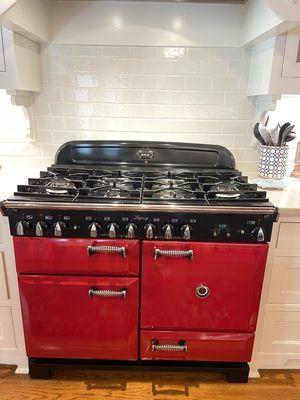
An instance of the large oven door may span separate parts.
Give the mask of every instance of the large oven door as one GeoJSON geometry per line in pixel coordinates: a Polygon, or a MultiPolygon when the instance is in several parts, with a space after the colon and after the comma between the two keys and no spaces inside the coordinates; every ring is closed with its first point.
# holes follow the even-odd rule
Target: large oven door
{"type": "Polygon", "coordinates": [[[114,278],[50,276],[19,276],[19,281],[27,354],[30,357],[57,358],[71,358],[123,360],[136,360],[138,349],[137,336],[139,278],[114,278]]]}
{"type": "Polygon", "coordinates": [[[227,331],[236,332],[255,332],[257,316],[268,248],[268,244],[258,244],[175,242],[150,242],[143,242],[141,328],[147,329],[227,331]]]}

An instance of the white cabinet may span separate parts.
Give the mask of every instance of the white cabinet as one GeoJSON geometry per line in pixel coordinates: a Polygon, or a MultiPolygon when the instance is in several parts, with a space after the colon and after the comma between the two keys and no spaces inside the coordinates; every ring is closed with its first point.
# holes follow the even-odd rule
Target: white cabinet
{"type": "Polygon", "coordinates": [[[282,77],[289,77],[300,78],[300,26],[288,32],[286,36],[285,49],[283,60],[282,77]]]}
{"type": "Polygon", "coordinates": [[[274,224],[274,226],[266,270],[255,343],[251,367],[253,376],[258,369],[271,368],[300,368],[300,214],[295,211],[295,216],[291,215],[287,216],[282,215],[278,223],[274,224]]]}
{"type": "Polygon", "coordinates": [[[248,91],[248,96],[265,95],[300,94],[300,27],[297,27],[284,34],[273,37],[253,47],[251,51],[251,64],[248,91]]]}
{"type": "Polygon", "coordinates": [[[28,372],[23,330],[21,316],[21,312],[14,255],[12,239],[10,235],[9,228],[8,219],[0,215],[0,232],[2,239],[0,242],[0,364],[8,364],[17,365],[16,373],[24,373],[28,372]]]}
{"type": "Polygon", "coordinates": [[[40,62],[39,45],[36,43],[26,38],[3,27],[1,29],[1,34],[0,57],[0,89],[36,92],[41,91],[42,87],[41,79],[40,62]]]}
{"type": "Polygon", "coordinates": [[[5,62],[4,51],[3,42],[2,33],[2,29],[0,26],[0,72],[5,72],[5,62]]]}

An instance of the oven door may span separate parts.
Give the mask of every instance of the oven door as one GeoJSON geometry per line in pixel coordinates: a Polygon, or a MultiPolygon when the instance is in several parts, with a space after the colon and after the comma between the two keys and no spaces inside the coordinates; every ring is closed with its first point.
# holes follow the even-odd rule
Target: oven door
{"type": "Polygon", "coordinates": [[[144,329],[193,330],[251,332],[255,331],[262,285],[268,248],[268,244],[256,244],[180,242],[150,242],[143,242],[141,327],[144,329]]]}
{"type": "Polygon", "coordinates": [[[27,354],[30,357],[57,358],[71,358],[125,360],[137,360],[137,346],[138,300],[139,282],[138,278],[115,278],[43,276],[20,276],[19,281],[27,354]]]}

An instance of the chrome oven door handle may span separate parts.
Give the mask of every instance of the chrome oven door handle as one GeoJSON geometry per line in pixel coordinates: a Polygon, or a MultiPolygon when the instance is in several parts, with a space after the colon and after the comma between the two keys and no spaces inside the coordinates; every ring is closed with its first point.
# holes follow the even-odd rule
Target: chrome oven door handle
{"type": "Polygon", "coordinates": [[[154,251],[154,259],[156,260],[161,256],[173,258],[187,258],[191,261],[193,258],[193,250],[162,250],[158,248],[155,248],[154,251]]]}
{"type": "Polygon", "coordinates": [[[126,289],[116,290],[104,289],[90,288],[88,292],[90,298],[93,298],[94,296],[98,297],[113,298],[120,297],[124,299],[125,299],[127,291],[126,289]]]}
{"type": "Polygon", "coordinates": [[[88,256],[92,256],[92,255],[101,253],[106,254],[118,254],[122,256],[124,258],[126,258],[126,247],[124,246],[93,246],[91,245],[87,247],[87,252],[88,256]]]}
{"type": "Polygon", "coordinates": [[[178,344],[159,344],[159,341],[155,340],[153,340],[151,350],[152,348],[152,352],[159,351],[167,351],[172,352],[176,351],[183,352],[187,352],[188,350],[188,348],[185,341],[179,341],[178,344]]]}

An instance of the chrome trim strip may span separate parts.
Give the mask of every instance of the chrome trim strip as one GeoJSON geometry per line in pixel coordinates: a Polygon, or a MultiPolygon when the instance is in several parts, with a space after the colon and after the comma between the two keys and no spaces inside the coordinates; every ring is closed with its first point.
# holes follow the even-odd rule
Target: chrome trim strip
{"type": "Polygon", "coordinates": [[[166,212],[179,212],[217,214],[237,214],[239,215],[244,214],[274,214],[276,211],[275,207],[270,206],[266,207],[256,206],[252,207],[234,206],[202,206],[192,205],[170,204],[162,204],[158,205],[154,204],[122,204],[80,203],[47,202],[25,202],[11,200],[13,201],[3,201],[2,206],[8,209],[43,209],[66,210],[76,210],[80,211],[84,210],[95,211],[123,211],[146,212],[157,211],[166,212]]]}

